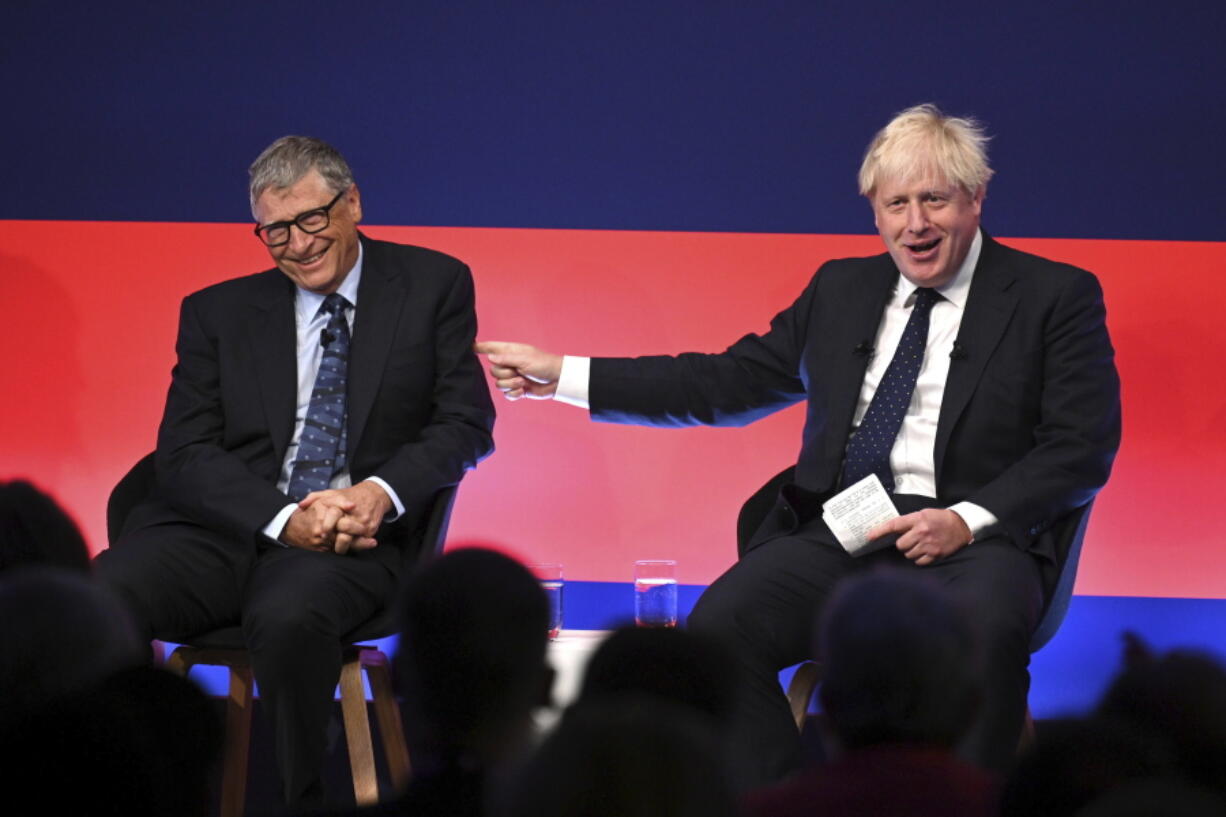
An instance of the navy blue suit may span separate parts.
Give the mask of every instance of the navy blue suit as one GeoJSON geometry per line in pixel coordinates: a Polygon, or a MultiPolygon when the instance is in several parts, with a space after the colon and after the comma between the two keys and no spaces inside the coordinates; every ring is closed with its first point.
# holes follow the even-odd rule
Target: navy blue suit
{"type": "Polygon", "coordinates": [[[347,389],[349,467],[354,483],[373,475],[387,481],[405,505],[403,517],[378,529],[378,548],[345,556],[279,547],[260,531],[291,500],[275,487],[294,428],[297,395],[294,284],[277,269],[217,284],[187,297],[182,304],[175,367],[158,438],[156,492],[131,512],[117,545],[98,559],[99,575],[122,593],[149,635],[175,641],[217,627],[242,624],[265,707],[272,711],[287,799],[294,800],[313,786],[322,763],[327,720],[340,667],[340,638],[390,601],[422,511],[440,488],[454,484],[492,450],[493,407],[482,372],[471,350],[476,331],[473,285],[467,266],[439,252],[362,238],[364,257],[353,329],[347,389]]]}
{"type": "Polygon", "coordinates": [[[806,418],[794,485],[785,488],[741,561],[709,588],[690,617],[690,626],[720,634],[741,656],[755,693],[741,727],[743,786],[766,784],[795,766],[799,748],[773,673],[806,657],[811,622],[836,581],[850,571],[885,562],[929,572],[974,596],[989,637],[987,722],[974,739],[976,758],[997,768],[1008,763],[1024,714],[1029,639],[1057,565],[1049,528],[1066,513],[1091,499],[1107,479],[1120,436],[1119,386],[1099,283],[1089,272],[1008,248],[985,235],[957,339],[962,354],[951,363],[942,401],[934,450],[937,497],[898,497],[900,512],[970,500],[998,517],[1001,530],[931,567],[915,568],[893,549],[854,561],[845,555],[820,521],[820,502],[836,491],[868,358],[860,350],[871,344],[899,273],[889,255],[831,261],[822,266],[796,302],[775,317],[767,334],[746,336],[721,354],[592,360],[590,402],[594,420],[658,425],[742,425],[803,399],[806,418]]]}

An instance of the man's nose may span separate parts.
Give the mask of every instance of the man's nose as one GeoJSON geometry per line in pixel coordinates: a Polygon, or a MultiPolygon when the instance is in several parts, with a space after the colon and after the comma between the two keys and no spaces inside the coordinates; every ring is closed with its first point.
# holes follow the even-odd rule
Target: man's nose
{"type": "Polygon", "coordinates": [[[911,203],[907,209],[907,228],[909,232],[918,234],[924,232],[930,224],[924,208],[921,203],[911,203]]]}
{"type": "Polygon", "coordinates": [[[296,254],[306,249],[310,244],[312,240],[312,235],[305,232],[295,224],[291,224],[290,231],[289,249],[296,254]]]}

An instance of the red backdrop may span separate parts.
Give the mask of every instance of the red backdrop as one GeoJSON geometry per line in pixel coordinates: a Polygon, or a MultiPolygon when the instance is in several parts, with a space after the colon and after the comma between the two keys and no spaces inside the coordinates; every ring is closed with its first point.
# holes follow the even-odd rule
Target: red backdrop
{"type": "MultiPolygon", "coordinates": [[[[104,510],[108,490],[132,462],[152,447],[171,366],[178,302],[183,295],[209,283],[267,267],[267,257],[245,225],[0,221],[0,269],[6,301],[0,478],[27,477],[53,493],[77,516],[94,550],[105,545],[104,510]]],[[[1226,254],[1222,243],[1007,239],[1005,243],[1096,271],[1103,284],[1124,387],[1125,435],[1114,477],[1096,505],[1076,590],[1085,594],[1221,598],[1226,596],[1226,552],[1210,522],[1223,480],[1213,475],[1226,456],[1226,391],[1214,351],[1226,337],[1215,311],[1226,254]]],[[[757,485],[795,458],[802,417],[795,407],[746,429],[655,430],[594,424],[571,406],[498,400],[497,453],[464,481],[451,539],[506,542],[527,558],[564,562],[570,579],[627,582],[634,558],[676,557],[683,583],[707,584],[732,561],[735,509],[757,485]]],[[[476,275],[481,338],[524,340],[557,351],[596,355],[720,349],[746,332],[764,330],[771,316],[797,295],[816,267],[826,258],[879,252],[879,239],[868,236],[372,227],[371,236],[432,246],[467,260],[476,275]]]]}

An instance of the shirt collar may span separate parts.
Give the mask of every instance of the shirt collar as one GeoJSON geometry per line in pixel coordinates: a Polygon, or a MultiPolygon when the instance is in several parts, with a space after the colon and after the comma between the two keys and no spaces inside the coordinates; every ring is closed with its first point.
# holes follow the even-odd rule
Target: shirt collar
{"type": "MultiPolygon", "coordinates": [[[[300,322],[308,323],[316,318],[321,308],[326,296],[296,286],[296,309],[300,322]]],[[[349,303],[351,307],[356,308],[359,283],[362,271],[364,252],[363,244],[359,242],[359,253],[356,262],[337,290],[349,303]]]]}
{"type": "MultiPolygon", "coordinates": [[[[978,228],[965,258],[954,278],[936,289],[944,299],[961,308],[965,307],[974,273],[981,253],[983,243],[982,232],[978,228]]],[[[895,296],[900,303],[905,303],[917,287],[900,274],[895,296]]]]}

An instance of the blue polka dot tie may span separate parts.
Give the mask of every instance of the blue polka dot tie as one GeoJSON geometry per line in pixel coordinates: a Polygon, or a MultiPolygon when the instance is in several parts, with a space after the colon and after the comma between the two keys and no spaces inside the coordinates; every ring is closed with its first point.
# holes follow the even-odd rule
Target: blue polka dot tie
{"type": "Polygon", "coordinates": [[[916,289],[914,305],[894,355],[859,426],[847,446],[842,485],[846,488],[872,473],[878,474],[886,491],[893,494],[894,482],[890,462],[890,454],[911,400],[926,348],[931,308],[942,297],[931,288],[916,289]]]}
{"type": "Polygon", "coordinates": [[[333,476],[345,467],[346,449],[346,390],[347,368],[350,344],[350,334],[344,311],[348,304],[347,300],[336,292],[326,297],[321,309],[329,313],[329,320],[320,337],[324,347],[288,487],[288,495],[295,501],[299,501],[311,492],[328,488],[333,476]]]}

